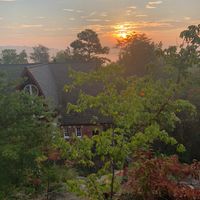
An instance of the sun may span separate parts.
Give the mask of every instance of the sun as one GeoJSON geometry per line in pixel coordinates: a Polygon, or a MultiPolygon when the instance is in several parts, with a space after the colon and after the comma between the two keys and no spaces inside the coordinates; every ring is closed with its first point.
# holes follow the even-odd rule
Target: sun
{"type": "Polygon", "coordinates": [[[114,25],[115,33],[113,35],[115,38],[120,39],[126,39],[130,34],[129,27],[128,29],[127,25],[116,25],[115,27],[114,25]]]}
{"type": "Polygon", "coordinates": [[[123,39],[127,38],[128,34],[125,32],[120,32],[119,34],[118,32],[118,37],[123,39]]]}

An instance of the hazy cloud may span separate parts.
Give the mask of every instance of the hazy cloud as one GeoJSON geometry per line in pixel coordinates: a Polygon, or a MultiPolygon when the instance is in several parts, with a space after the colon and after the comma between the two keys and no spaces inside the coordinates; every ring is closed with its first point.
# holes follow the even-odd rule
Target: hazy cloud
{"type": "Polygon", "coordinates": [[[85,11],[82,10],[76,10],[77,13],[81,13],[85,11]]]}
{"type": "Polygon", "coordinates": [[[23,24],[19,26],[22,28],[40,28],[44,26],[41,24],[23,24]]]}
{"type": "Polygon", "coordinates": [[[70,8],[66,8],[62,10],[65,10],[63,11],[70,12],[83,13],[85,11],[81,10],[78,10],[70,8]]]}
{"type": "Polygon", "coordinates": [[[41,16],[37,16],[36,19],[45,19],[47,17],[41,16]]]}
{"type": "Polygon", "coordinates": [[[136,15],[136,17],[147,17],[149,15],[143,14],[140,14],[136,15]]]}
{"type": "Polygon", "coordinates": [[[92,18],[90,19],[86,19],[86,21],[93,22],[99,22],[103,20],[97,18],[95,19],[96,18],[92,18]]]}
{"type": "Polygon", "coordinates": [[[127,8],[131,9],[136,9],[138,7],[134,6],[131,6],[127,8]]]}
{"type": "Polygon", "coordinates": [[[56,28],[47,28],[43,29],[44,31],[49,32],[53,32],[62,31],[64,29],[60,27],[56,28]]]}
{"type": "Polygon", "coordinates": [[[157,7],[155,6],[163,3],[163,1],[162,1],[152,1],[148,2],[148,4],[146,6],[147,9],[153,9],[157,7]]]}
{"type": "Polygon", "coordinates": [[[191,17],[185,16],[187,17],[184,17],[185,20],[191,20],[191,17]]]}
{"type": "Polygon", "coordinates": [[[0,0],[0,2],[16,2],[18,0],[0,0]]]}
{"type": "Polygon", "coordinates": [[[92,16],[96,15],[96,11],[94,11],[90,13],[89,16],[92,16]]]}
{"type": "Polygon", "coordinates": [[[153,6],[152,6],[148,4],[146,6],[147,9],[153,9],[157,7],[153,6]]]}
{"type": "Polygon", "coordinates": [[[69,12],[74,12],[74,9],[70,9],[66,8],[63,10],[69,12]]]}
{"type": "Polygon", "coordinates": [[[147,3],[150,5],[157,5],[163,3],[162,1],[151,1],[147,3]]]}
{"type": "Polygon", "coordinates": [[[107,34],[103,41],[109,45],[113,42],[112,33],[116,30],[112,27],[117,24],[121,25],[125,25],[125,30],[130,31],[144,32],[148,34],[155,34],[157,39],[165,40],[162,34],[167,35],[167,42],[179,35],[179,31],[185,29],[190,24],[199,24],[199,12],[200,0],[193,0],[187,1],[175,0],[181,2],[181,10],[179,3],[175,3],[174,0],[126,0],[122,1],[112,0],[81,0],[39,0],[0,0],[0,14],[1,34],[0,41],[1,45],[5,43],[16,43],[29,44],[46,42],[47,46],[64,46],[64,41],[70,42],[78,32],[89,26],[99,32],[101,32],[101,36],[107,34]],[[18,40],[13,37],[19,33],[24,33],[24,40],[18,40]],[[63,30],[58,30],[59,26],[63,28],[63,30]],[[47,10],[47,2],[48,4],[48,13],[47,10]],[[169,32],[169,34],[167,30],[173,30],[169,32]],[[12,41],[10,39],[12,35],[12,41]]]}
{"type": "Polygon", "coordinates": [[[108,16],[106,12],[103,12],[99,14],[101,15],[99,16],[103,17],[107,17],[108,16]]]}

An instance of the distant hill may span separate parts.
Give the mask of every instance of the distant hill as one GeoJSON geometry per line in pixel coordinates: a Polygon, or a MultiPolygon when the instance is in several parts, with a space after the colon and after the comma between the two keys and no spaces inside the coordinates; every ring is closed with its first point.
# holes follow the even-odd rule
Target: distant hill
{"type": "MultiPolygon", "coordinates": [[[[16,49],[18,53],[22,51],[22,50],[26,50],[26,51],[29,56],[31,52],[32,54],[33,50],[32,47],[26,46],[0,46],[0,54],[2,50],[7,49],[16,49]]],[[[59,50],[60,49],[50,48],[49,47],[50,51],[49,49],[50,57],[52,57],[56,55],[56,54],[59,50]]]]}

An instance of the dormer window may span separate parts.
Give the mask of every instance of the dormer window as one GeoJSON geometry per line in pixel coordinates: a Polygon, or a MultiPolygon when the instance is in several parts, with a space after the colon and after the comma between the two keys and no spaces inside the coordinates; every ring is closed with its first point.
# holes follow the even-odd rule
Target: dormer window
{"type": "Polygon", "coordinates": [[[37,88],[38,87],[32,84],[29,84],[25,86],[24,89],[25,93],[27,93],[31,95],[38,96],[39,94],[39,89],[37,88]]]}

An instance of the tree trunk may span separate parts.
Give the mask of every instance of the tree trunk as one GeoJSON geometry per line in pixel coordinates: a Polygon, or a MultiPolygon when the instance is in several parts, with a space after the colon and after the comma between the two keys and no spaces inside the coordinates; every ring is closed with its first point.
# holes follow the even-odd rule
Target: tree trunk
{"type": "MultiPolygon", "coordinates": [[[[110,188],[110,200],[113,200],[114,192],[114,188],[115,174],[115,163],[113,159],[111,157],[111,170],[112,176],[110,188]]],[[[112,136],[112,144],[110,145],[114,146],[115,145],[114,142],[115,144],[114,139],[114,134],[115,134],[113,129],[112,136]]]]}
{"type": "Polygon", "coordinates": [[[115,174],[115,166],[113,160],[111,162],[112,178],[111,181],[110,196],[110,200],[113,200],[114,192],[114,188],[115,174]]]}

